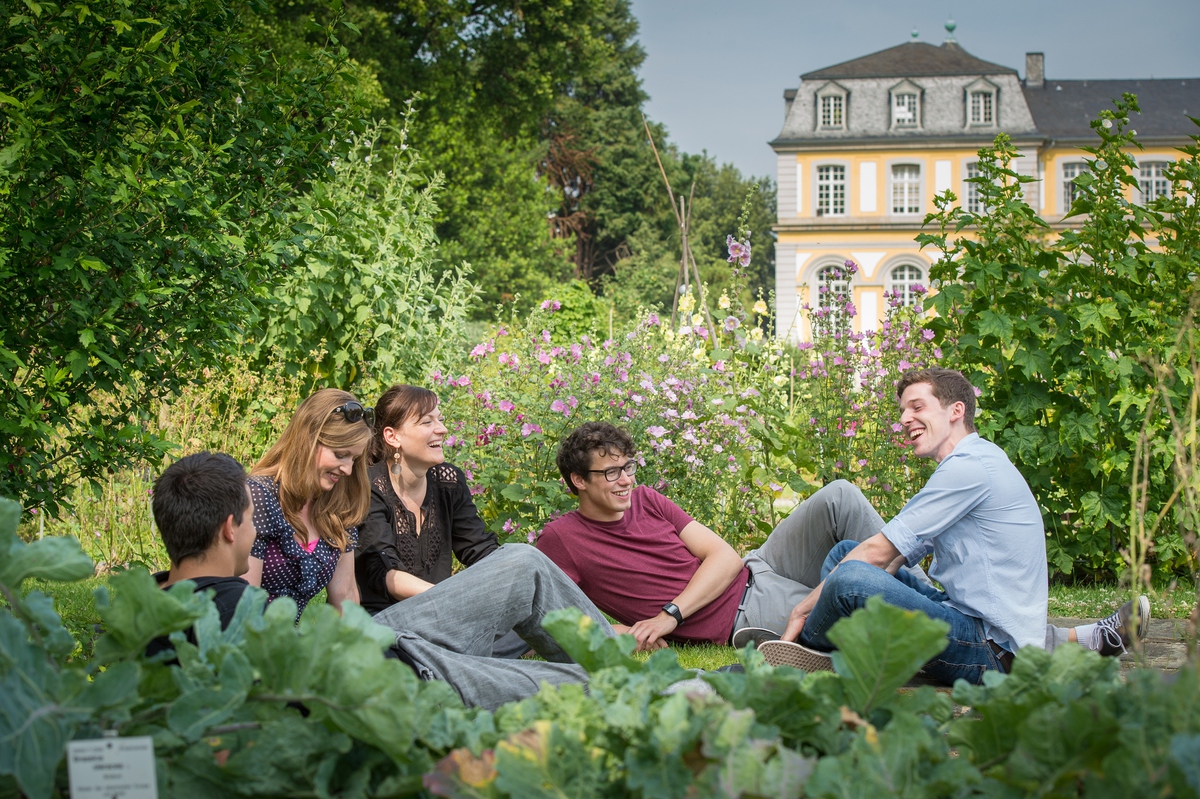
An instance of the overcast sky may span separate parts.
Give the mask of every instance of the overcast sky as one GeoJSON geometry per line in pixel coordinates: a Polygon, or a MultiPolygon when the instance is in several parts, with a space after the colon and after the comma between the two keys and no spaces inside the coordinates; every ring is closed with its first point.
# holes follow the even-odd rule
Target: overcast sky
{"type": "Polygon", "coordinates": [[[641,71],[649,116],[667,126],[671,139],[687,152],[706,150],[720,162],[732,162],[746,174],[774,177],[775,156],[766,143],[777,135],[783,123],[783,89],[797,87],[799,75],[908,41],[914,27],[926,43],[941,44],[947,35],[943,24],[952,16],[957,24],[955,39],[971,55],[1017,69],[1023,78],[1025,52],[1045,52],[1046,79],[1200,77],[1200,0],[918,0],[631,0],[647,57],[641,71]]]}

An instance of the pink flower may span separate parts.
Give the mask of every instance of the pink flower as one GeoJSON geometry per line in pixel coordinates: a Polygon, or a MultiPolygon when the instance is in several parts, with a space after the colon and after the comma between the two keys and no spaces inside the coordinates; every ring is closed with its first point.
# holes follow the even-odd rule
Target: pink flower
{"type": "Polygon", "coordinates": [[[549,365],[551,361],[551,357],[550,354],[544,351],[538,351],[535,357],[536,357],[537,361],[545,365],[549,365]]]}
{"type": "Polygon", "coordinates": [[[893,423],[891,427],[892,431],[896,433],[901,433],[903,430],[903,426],[899,423],[893,423]]]}
{"type": "Polygon", "coordinates": [[[661,426],[656,425],[646,428],[647,433],[655,438],[660,438],[667,433],[667,429],[661,426]]]}
{"type": "Polygon", "coordinates": [[[480,343],[470,351],[470,357],[477,358],[484,356],[488,351],[488,347],[487,343],[480,343]]]}
{"type": "Polygon", "coordinates": [[[521,524],[520,522],[514,522],[511,518],[507,518],[501,529],[507,534],[511,534],[520,528],[521,524]]]}
{"type": "Polygon", "coordinates": [[[558,413],[562,413],[566,417],[570,417],[570,410],[562,400],[555,400],[551,406],[551,410],[558,413]]]}
{"type": "Polygon", "coordinates": [[[739,242],[731,235],[729,235],[726,242],[729,254],[728,263],[738,263],[743,267],[748,266],[751,260],[751,248],[748,240],[744,242],[739,242]]]}
{"type": "Polygon", "coordinates": [[[522,425],[521,432],[522,437],[527,437],[535,433],[542,433],[542,429],[539,425],[532,423],[526,423],[522,425]]]}
{"type": "Polygon", "coordinates": [[[927,329],[921,329],[921,336],[925,341],[929,341],[933,339],[935,335],[934,331],[927,329]]]}
{"type": "Polygon", "coordinates": [[[498,407],[501,411],[508,412],[512,412],[516,407],[514,403],[509,400],[502,400],[498,403],[498,407]]]}

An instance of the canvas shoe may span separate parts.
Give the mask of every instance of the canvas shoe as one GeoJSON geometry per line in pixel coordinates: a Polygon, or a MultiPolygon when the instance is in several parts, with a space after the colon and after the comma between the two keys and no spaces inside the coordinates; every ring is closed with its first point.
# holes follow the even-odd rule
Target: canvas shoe
{"type": "Polygon", "coordinates": [[[1128,601],[1110,616],[1097,622],[1093,634],[1093,648],[1103,656],[1114,657],[1125,653],[1136,642],[1140,642],[1147,636],[1150,617],[1150,603],[1147,597],[1143,595],[1137,598],[1138,605],[1136,630],[1131,629],[1133,618],[1133,601],[1128,601]]]}
{"type": "Polygon", "coordinates": [[[774,631],[765,628],[755,627],[742,627],[735,631],[731,639],[731,646],[740,652],[748,643],[757,649],[763,642],[779,640],[781,636],[774,631]]]}
{"type": "Polygon", "coordinates": [[[823,671],[833,671],[833,665],[830,656],[826,653],[811,649],[797,643],[776,640],[766,641],[759,645],[758,649],[763,655],[767,663],[773,666],[787,666],[799,669],[806,672],[823,671]]]}

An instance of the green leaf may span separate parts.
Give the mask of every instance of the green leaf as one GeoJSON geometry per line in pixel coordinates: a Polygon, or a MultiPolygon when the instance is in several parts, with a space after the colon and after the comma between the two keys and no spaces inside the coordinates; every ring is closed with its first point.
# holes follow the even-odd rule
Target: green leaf
{"type": "Polygon", "coordinates": [[[96,610],[104,622],[106,633],[97,642],[95,650],[97,661],[106,662],[141,655],[151,640],[189,627],[212,606],[208,598],[193,591],[194,582],[182,581],[173,585],[167,590],[162,590],[152,576],[143,568],[138,567],[117,574],[110,578],[109,584],[116,596],[112,600],[106,587],[96,589],[96,610]]]}
{"type": "Polygon", "coordinates": [[[642,665],[628,656],[636,646],[636,640],[628,634],[612,637],[605,634],[596,622],[576,608],[563,608],[546,613],[541,624],[556,640],[573,660],[590,673],[606,668],[623,667],[634,672],[642,670],[642,665]]]}
{"type": "Polygon", "coordinates": [[[1013,333],[1013,325],[1011,319],[1004,315],[999,314],[989,309],[982,312],[978,319],[978,329],[981,336],[993,336],[1003,342],[1009,341],[1013,333]]]}
{"type": "Polygon", "coordinates": [[[917,611],[903,610],[887,604],[879,597],[870,597],[865,608],[855,611],[853,615],[836,623],[827,636],[838,648],[832,655],[834,669],[842,678],[847,697],[851,708],[863,716],[875,707],[886,705],[896,690],[914,676],[924,664],[946,648],[949,625],[917,611]]]}
{"type": "Polygon", "coordinates": [[[28,544],[21,541],[15,536],[16,524],[20,514],[20,506],[8,500],[0,499],[0,582],[17,594],[24,579],[35,578],[52,581],[71,582],[91,577],[94,572],[93,562],[83,551],[77,539],[72,536],[59,536],[43,538],[28,544]]]}

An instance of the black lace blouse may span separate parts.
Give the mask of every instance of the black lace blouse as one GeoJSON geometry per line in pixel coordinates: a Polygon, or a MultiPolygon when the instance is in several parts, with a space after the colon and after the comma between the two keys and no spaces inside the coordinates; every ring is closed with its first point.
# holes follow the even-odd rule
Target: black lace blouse
{"type": "Polygon", "coordinates": [[[467,567],[494,551],[499,546],[495,534],[488,531],[479,516],[462,470],[450,464],[438,464],[427,472],[428,487],[422,508],[424,520],[420,533],[416,534],[416,520],[394,491],[385,462],[370,467],[371,501],[368,517],[361,526],[355,568],[362,606],[373,615],[396,602],[386,589],[386,575],[389,570],[403,571],[434,584],[449,578],[452,572],[452,553],[467,567]]]}

